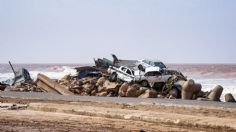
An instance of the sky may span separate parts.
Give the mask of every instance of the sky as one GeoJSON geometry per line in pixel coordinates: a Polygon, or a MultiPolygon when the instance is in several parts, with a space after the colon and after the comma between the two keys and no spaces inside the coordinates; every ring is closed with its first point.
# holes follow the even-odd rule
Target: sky
{"type": "Polygon", "coordinates": [[[158,59],[167,63],[236,63],[236,0],[0,0],[0,63],[6,63],[10,60],[14,63],[92,63],[94,58],[111,58],[109,54],[113,53],[122,59],[158,59]]]}

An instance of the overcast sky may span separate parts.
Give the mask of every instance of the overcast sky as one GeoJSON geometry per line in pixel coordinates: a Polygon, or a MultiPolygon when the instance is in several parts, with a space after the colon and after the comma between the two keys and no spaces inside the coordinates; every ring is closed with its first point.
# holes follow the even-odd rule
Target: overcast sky
{"type": "Polygon", "coordinates": [[[140,59],[144,58],[159,59],[167,63],[236,63],[236,0],[0,0],[0,63],[7,63],[9,59],[15,63],[91,63],[94,57],[105,57],[110,58],[110,53],[115,53],[119,58],[134,59],[140,59]]]}

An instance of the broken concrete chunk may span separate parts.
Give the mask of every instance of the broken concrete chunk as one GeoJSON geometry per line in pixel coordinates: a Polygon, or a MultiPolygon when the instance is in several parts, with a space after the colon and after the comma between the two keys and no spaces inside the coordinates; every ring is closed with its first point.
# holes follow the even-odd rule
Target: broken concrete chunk
{"type": "Polygon", "coordinates": [[[236,102],[235,99],[231,93],[229,93],[225,95],[225,102],[236,102]]]}
{"type": "Polygon", "coordinates": [[[190,100],[193,99],[193,95],[196,94],[198,94],[201,90],[202,87],[201,84],[196,83],[192,80],[191,79],[187,81],[182,85],[182,89],[181,94],[182,99],[190,100]]]}
{"type": "Polygon", "coordinates": [[[208,99],[212,101],[220,101],[220,98],[223,91],[223,87],[219,85],[217,85],[211,92],[208,96],[208,99]]]}
{"type": "Polygon", "coordinates": [[[36,85],[39,80],[41,82],[39,83],[44,83],[44,85],[40,84],[42,85],[40,85],[42,89],[47,90],[50,88],[55,91],[56,91],[61,94],[64,95],[73,95],[73,93],[72,93],[68,90],[67,89],[67,88],[63,86],[52,80],[46,76],[42,74],[38,74],[36,82],[36,85]]]}

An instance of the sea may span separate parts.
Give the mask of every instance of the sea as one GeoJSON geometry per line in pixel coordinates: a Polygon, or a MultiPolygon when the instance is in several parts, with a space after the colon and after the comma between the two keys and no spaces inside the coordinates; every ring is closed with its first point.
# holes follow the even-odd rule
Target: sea
{"type": "MultiPolygon", "coordinates": [[[[215,86],[220,85],[224,88],[223,93],[220,100],[224,101],[224,95],[231,92],[236,99],[236,64],[167,64],[168,68],[177,70],[183,73],[188,79],[192,79],[197,83],[203,84],[202,85],[202,90],[204,91],[208,91],[212,90],[215,86]]],[[[40,73],[44,74],[49,77],[53,79],[59,79],[69,74],[73,75],[76,74],[74,67],[84,66],[88,65],[91,66],[94,64],[13,64],[15,71],[22,69],[20,68],[24,68],[29,71],[32,78],[35,79],[37,78],[37,74],[40,73]]],[[[0,82],[14,77],[14,75],[11,68],[9,64],[0,64],[0,82]]]]}

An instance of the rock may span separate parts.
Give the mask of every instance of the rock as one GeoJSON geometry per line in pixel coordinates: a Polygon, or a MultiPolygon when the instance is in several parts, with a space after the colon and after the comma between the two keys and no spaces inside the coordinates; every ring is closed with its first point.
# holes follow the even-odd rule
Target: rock
{"type": "Polygon", "coordinates": [[[93,85],[90,84],[87,84],[83,85],[83,87],[84,89],[82,90],[88,94],[90,94],[93,89],[94,91],[94,89],[93,85]]]}
{"type": "Polygon", "coordinates": [[[211,101],[207,98],[200,98],[202,97],[198,98],[195,100],[202,101],[211,101]]]}
{"type": "Polygon", "coordinates": [[[90,95],[93,96],[95,96],[97,92],[96,90],[92,90],[90,95]]]}
{"type": "Polygon", "coordinates": [[[108,94],[105,90],[104,92],[98,93],[95,95],[100,96],[107,96],[108,94]]]}
{"type": "Polygon", "coordinates": [[[89,83],[92,85],[96,85],[97,81],[97,79],[92,79],[92,81],[91,79],[89,83]]]}
{"type": "Polygon", "coordinates": [[[90,77],[86,77],[88,78],[83,78],[82,81],[83,84],[86,84],[92,82],[90,81],[94,79],[90,77]]]}
{"type": "Polygon", "coordinates": [[[146,90],[145,93],[144,93],[138,97],[142,98],[157,98],[157,92],[153,90],[146,90]]]}
{"type": "Polygon", "coordinates": [[[98,92],[102,92],[106,90],[106,88],[102,86],[100,86],[96,89],[98,89],[98,92]]]}
{"type": "Polygon", "coordinates": [[[129,86],[126,93],[126,97],[137,97],[141,95],[141,92],[137,86],[131,85],[133,86],[129,86]]]}
{"type": "Polygon", "coordinates": [[[70,75],[66,75],[60,80],[65,81],[70,81],[71,78],[70,75]]]}
{"type": "Polygon", "coordinates": [[[76,85],[77,83],[76,79],[75,81],[74,79],[73,82],[72,80],[70,84],[72,85],[76,85]]]}
{"type": "Polygon", "coordinates": [[[236,102],[232,94],[230,93],[229,93],[225,95],[225,102],[236,102]]]}
{"type": "Polygon", "coordinates": [[[212,101],[220,101],[220,98],[223,91],[223,87],[219,85],[217,85],[210,93],[208,96],[208,99],[212,101]]]}
{"type": "Polygon", "coordinates": [[[104,89],[105,87],[107,91],[114,91],[118,90],[119,86],[119,84],[117,83],[111,82],[107,80],[106,80],[103,85],[104,89]]]}
{"type": "Polygon", "coordinates": [[[81,86],[84,85],[82,81],[80,80],[81,81],[77,81],[77,85],[81,86]]]}
{"type": "Polygon", "coordinates": [[[141,93],[141,94],[146,93],[144,92],[150,88],[144,87],[140,87],[139,89],[141,93]]]}
{"type": "Polygon", "coordinates": [[[169,99],[175,99],[177,98],[172,95],[171,96],[170,94],[169,99]]]}
{"type": "Polygon", "coordinates": [[[190,80],[186,81],[182,86],[181,97],[183,99],[189,100],[193,99],[193,95],[198,93],[200,92],[202,87],[201,84],[196,84],[198,83],[194,84],[196,83],[192,80],[190,80]]]}
{"type": "Polygon", "coordinates": [[[178,96],[178,90],[177,89],[173,89],[169,92],[171,99],[176,99],[178,96]]]}
{"type": "Polygon", "coordinates": [[[96,86],[103,86],[104,82],[106,81],[105,77],[100,77],[102,78],[99,78],[96,84],[96,86]]]}
{"type": "Polygon", "coordinates": [[[128,83],[123,83],[120,88],[119,91],[119,96],[121,97],[125,97],[126,95],[127,90],[129,87],[128,83]]]}
{"type": "Polygon", "coordinates": [[[160,94],[159,95],[158,93],[157,98],[164,98],[166,97],[160,94]]]}
{"type": "Polygon", "coordinates": [[[74,89],[73,93],[74,92],[76,94],[81,94],[82,91],[78,89],[74,89]]]}

